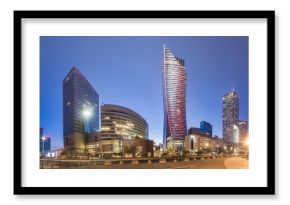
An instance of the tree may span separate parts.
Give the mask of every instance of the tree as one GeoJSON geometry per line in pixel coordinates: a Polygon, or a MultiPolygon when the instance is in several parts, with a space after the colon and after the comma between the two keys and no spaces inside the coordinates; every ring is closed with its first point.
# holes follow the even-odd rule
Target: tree
{"type": "Polygon", "coordinates": [[[185,155],[189,155],[190,153],[190,151],[186,150],[184,150],[183,153],[185,155]]]}
{"type": "Polygon", "coordinates": [[[210,153],[211,153],[211,148],[208,147],[204,149],[204,153],[207,153],[205,154],[210,153]]]}
{"type": "Polygon", "coordinates": [[[163,152],[162,155],[162,157],[164,157],[168,156],[168,153],[167,152],[163,152]]]}
{"type": "Polygon", "coordinates": [[[199,150],[198,149],[197,154],[200,155],[204,153],[203,150],[199,150]]]}

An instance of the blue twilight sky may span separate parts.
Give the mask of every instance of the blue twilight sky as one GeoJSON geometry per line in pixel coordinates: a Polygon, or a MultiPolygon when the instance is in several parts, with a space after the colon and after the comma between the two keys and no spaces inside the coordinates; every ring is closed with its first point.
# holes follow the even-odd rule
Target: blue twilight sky
{"type": "Polygon", "coordinates": [[[187,93],[186,104],[188,128],[192,126],[199,127],[199,123],[204,120],[210,122],[213,127],[213,133],[222,138],[222,96],[234,88],[237,92],[240,102],[240,119],[248,121],[248,36],[231,36],[219,37],[215,36],[193,37],[113,37],[78,37],[42,36],[40,42],[40,126],[44,128],[44,134],[52,137],[52,148],[63,146],[62,87],[62,81],[72,66],[76,66],[92,85],[99,94],[101,103],[115,104],[127,107],[135,111],[145,118],[149,125],[149,137],[158,143],[162,142],[163,130],[163,104],[162,81],[163,51],[163,44],[167,45],[174,55],[185,60],[185,66],[187,74],[187,93]]]}

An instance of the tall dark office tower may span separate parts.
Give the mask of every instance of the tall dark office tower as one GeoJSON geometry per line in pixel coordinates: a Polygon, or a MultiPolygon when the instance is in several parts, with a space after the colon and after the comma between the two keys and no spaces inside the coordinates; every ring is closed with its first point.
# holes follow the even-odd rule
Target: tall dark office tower
{"type": "Polygon", "coordinates": [[[239,121],[238,128],[239,126],[239,142],[240,146],[244,149],[248,146],[248,125],[247,121],[239,121]]]}
{"type": "Polygon", "coordinates": [[[208,131],[205,131],[199,128],[194,127],[190,127],[188,130],[188,135],[196,135],[194,134],[199,135],[207,135],[209,137],[210,136],[208,131]]]}
{"type": "Polygon", "coordinates": [[[209,122],[203,121],[201,122],[200,123],[200,129],[208,133],[209,133],[210,137],[212,137],[212,126],[209,122]]]}
{"type": "Polygon", "coordinates": [[[51,138],[47,136],[44,136],[43,133],[43,129],[41,126],[40,131],[40,152],[41,154],[45,154],[51,151],[51,138]]]}
{"type": "Polygon", "coordinates": [[[84,153],[85,149],[85,138],[86,134],[90,134],[95,133],[99,130],[99,95],[90,84],[88,81],[80,72],[76,67],[73,67],[64,79],[63,82],[63,130],[64,148],[72,154],[77,154],[84,153]]]}
{"type": "Polygon", "coordinates": [[[43,146],[42,153],[45,153],[46,154],[51,151],[51,138],[48,136],[43,136],[42,140],[43,142],[43,146]]]}
{"type": "Polygon", "coordinates": [[[183,141],[187,133],[186,118],[186,78],[185,61],[173,55],[171,51],[164,45],[164,55],[163,78],[163,85],[164,107],[164,119],[163,142],[164,148],[168,148],[167,142],[170,140],[172,146],[175,147],[183,144],[183,141]]]}
{"type": "Polygon", "coordinates": [[[235,133],[234,131],[236,126],[237,128],[239,121],[239,99],[236,92],[234,90],[228,93],[223,96],[223,137],[224,141],[227,146],[231,146],[234,144],[235,138],[235,133]]]}
{"type": "Polygon", "coordinates": [[[44,152],[43,151],[43,139],[42,141],[43,137],[43,127],[41,127],[40,130],[40,139],[39,137],[40,143],[40,153],[44,152]]]}

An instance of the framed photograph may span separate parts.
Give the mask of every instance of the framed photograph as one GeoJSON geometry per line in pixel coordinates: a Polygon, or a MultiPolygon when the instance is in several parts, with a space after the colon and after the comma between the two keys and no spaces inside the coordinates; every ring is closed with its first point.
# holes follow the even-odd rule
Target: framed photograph
{"type": "Polygon", "coordinates": [[[275,194],[275,26],[275,11],[14,11],[14,194],[117,194],[160,195],[185,194],[189,195],[206,194],[275,194]]]}

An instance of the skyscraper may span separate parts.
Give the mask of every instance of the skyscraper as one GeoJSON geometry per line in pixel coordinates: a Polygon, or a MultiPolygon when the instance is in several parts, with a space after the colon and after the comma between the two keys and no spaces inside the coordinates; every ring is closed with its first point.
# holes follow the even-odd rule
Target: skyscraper
{"type": "Polygon", "coordinates": [[[43,129],[41,126],[40,131],[40,153],[42,154],[46,154],[51,151],[51,138],[48,136],[44,136],[43,133],[43,129]]]}
{"type": "Polygon", "coordinates": [[[244,150],[248,147],[248,125],[247,121],[241,121],[240,119],[238,126],[239,124],[239,140],[240,148],[244,150]]]}
{"type": "Polygon", "coordinates": [[[99,129],[99,95],[84,76],[80,72],[76,67],[73,67],[64,79],[63,82],[63,126],[64,148],[72,154],[77,153],[84,153],[85,149],[85,134],[89,134],[96,133],[99,129]]]}
{"type": "Polygon", "coordinates": [[[235,138],[235,131],[238,126],[239,120],[239,99],[236,92],[233,90],[223,96],[223,137],[224,141],[227,146],[231,146],[234,144],[235,138]]]}
{"type": "Polygon", "coordinates": [[[204,131],[209,133],[210,137],[212,137],[212,126],[209,122],[203,121],[201,122],[200,123],[200,129],[204,131]]]}
{"type": "Polygon", "coordinates": [[[44,152],[42,151],[43,149],[43,139],[42,141],[43,135],[43,127],[41,127],[40,130],[40,139],[39,137],[40,143],[40,153],[44,152]]]}
{"type": "Polygon", "coordinates": [[[168,146],[168,141],[174,147],[178,146],[183,144],[183,140],[187,134],[186,117],[186,80],[185,61],[173,55],[171,51],[164,44],[164,55],[163,78],[163,85],[164,107],[164,121],[163,140],[163,144],[166,149],[168,146]]]}
{"type": "Polygon", "coordinates": [[[199,128],[194,127],[190,127],[188,130],[188,135],[192,135],[196,134],[201,135],[208,135],[209,138],[210,136],[210,135],[208,131],[205,131],[199,128]]]}

